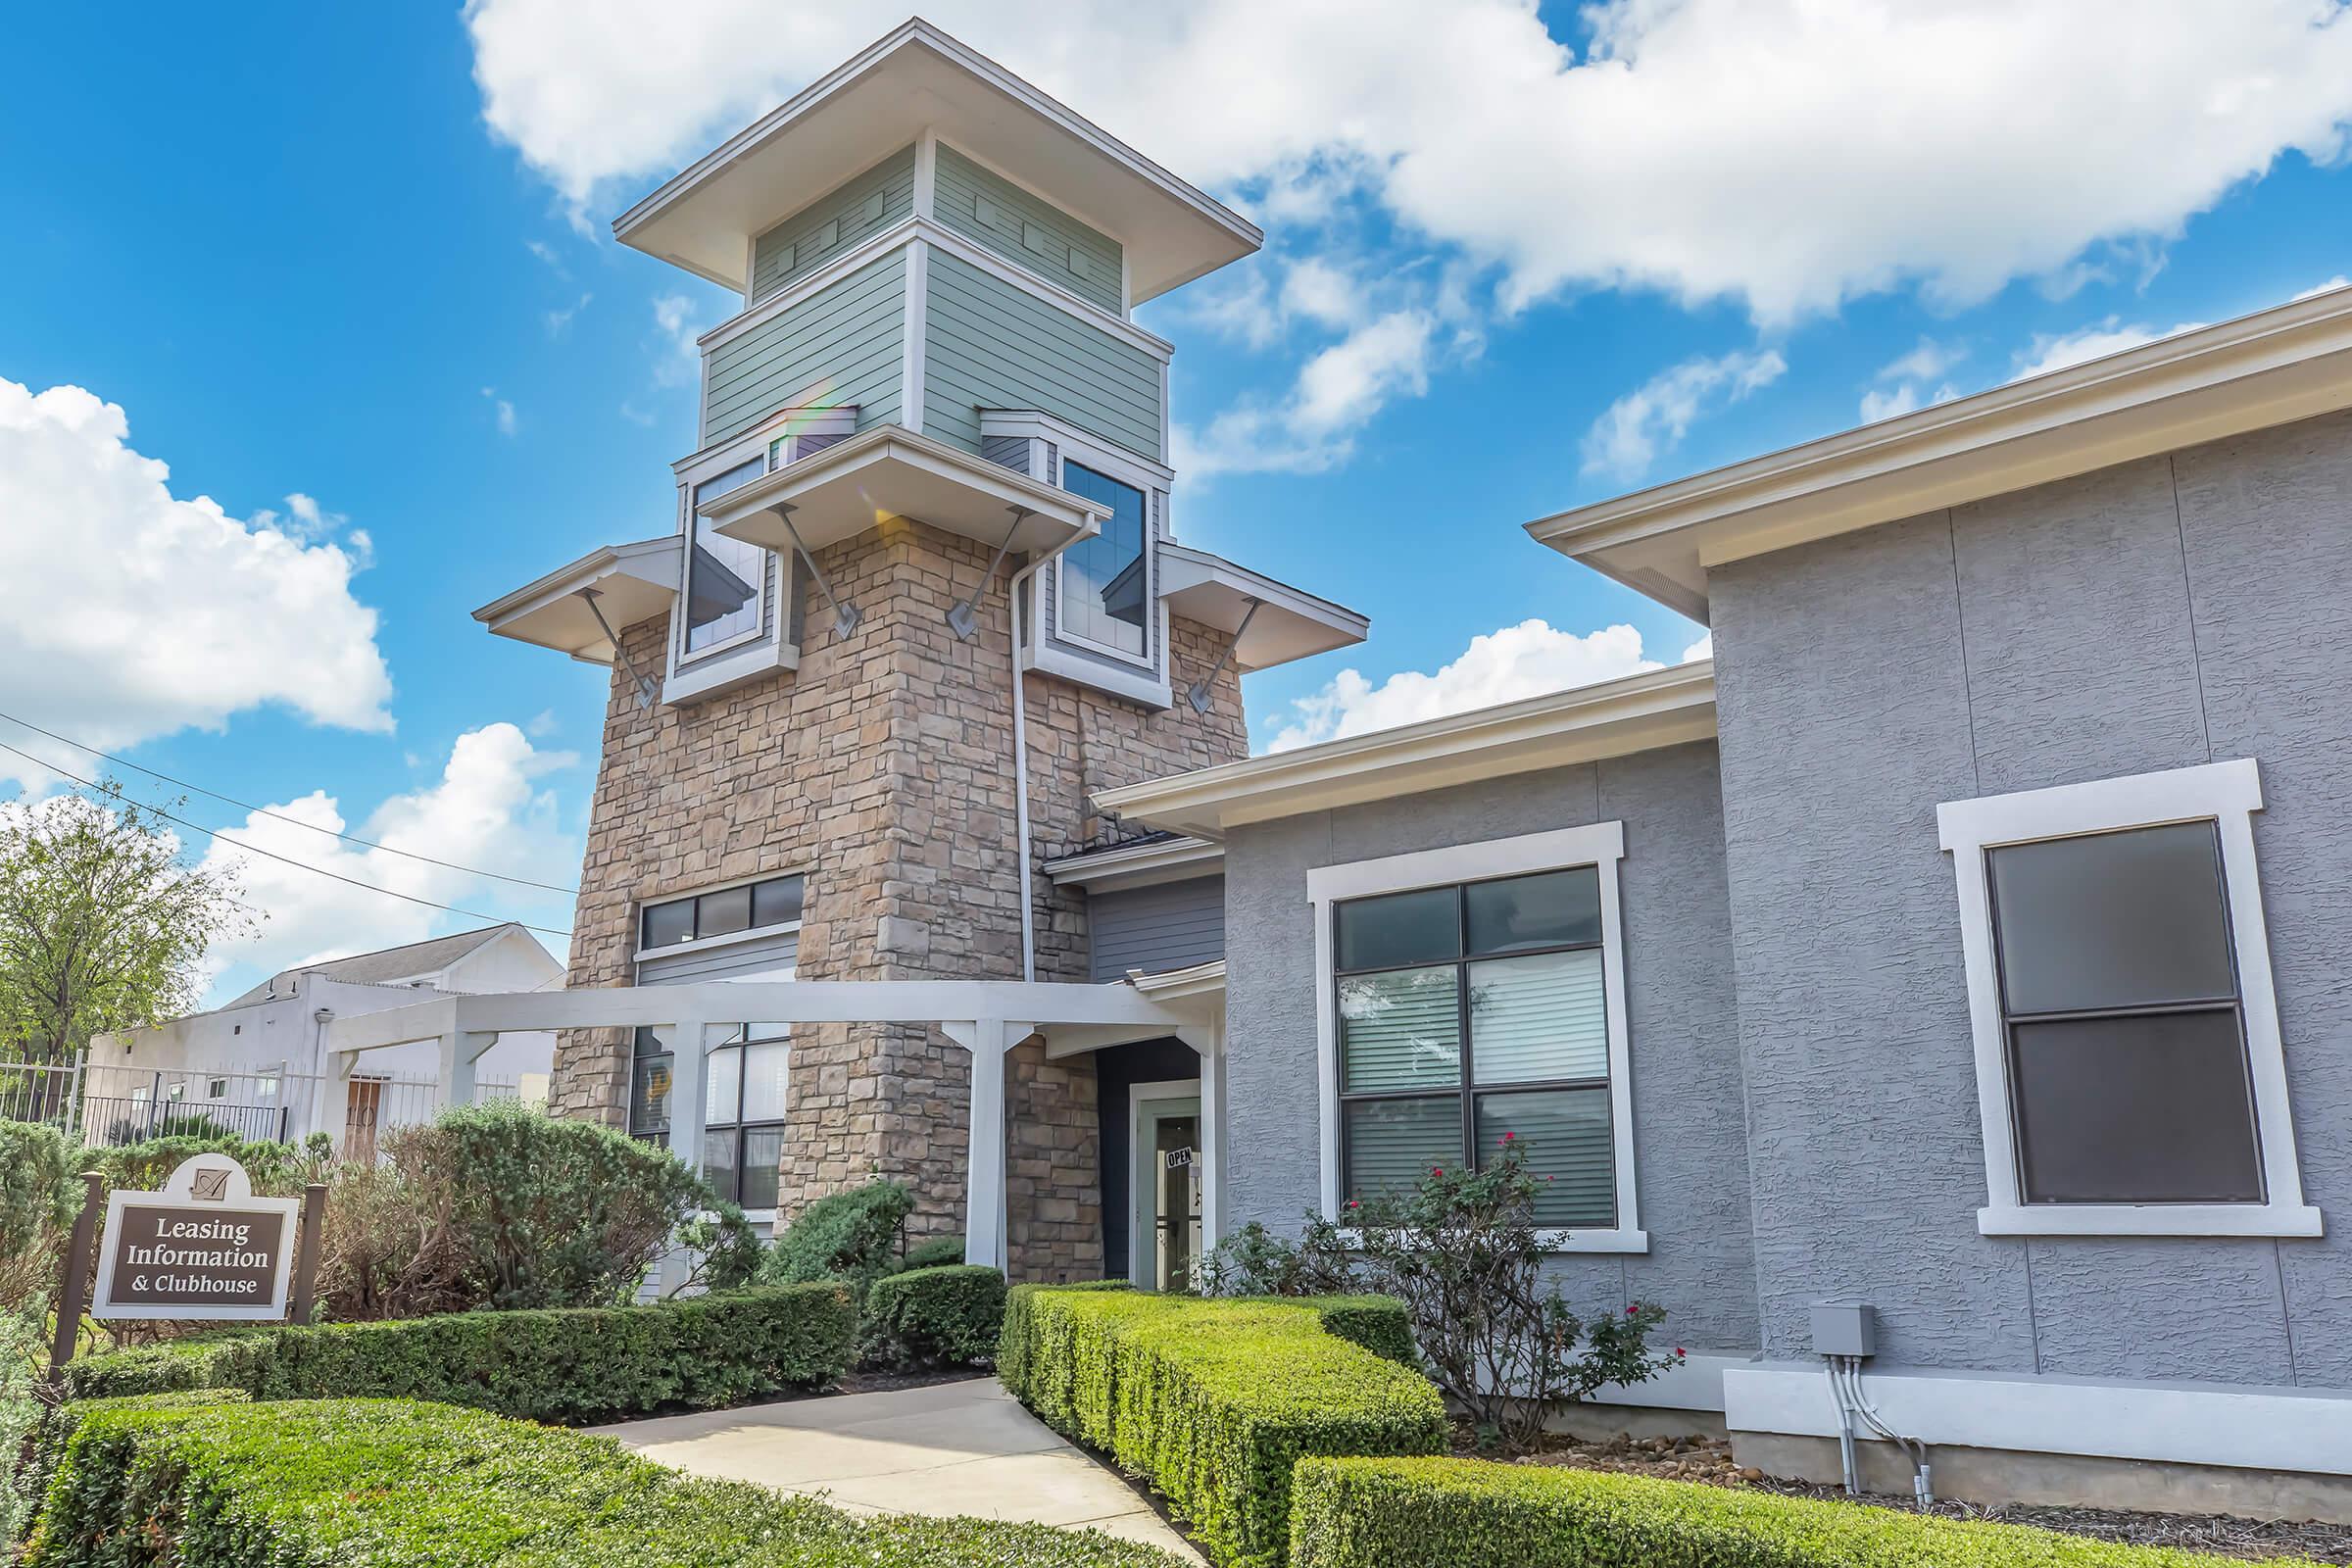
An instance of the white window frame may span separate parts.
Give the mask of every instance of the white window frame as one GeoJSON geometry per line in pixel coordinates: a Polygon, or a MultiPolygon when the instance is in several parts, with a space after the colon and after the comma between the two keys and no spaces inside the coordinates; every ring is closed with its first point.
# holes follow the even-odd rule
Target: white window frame
{"type": "Polygon", "coordinates": [[[1066,468],[1073,463],[1140,491],[1144,510],[1141,554],[1147,600],[1146,650],[1139,656],[1069,630],[1065,592],[1064,559],[1057,556],[1050,568],[1054,610],[1053,639],[1111,661],[1157,675],[1164,658],[1166,633],[1164,606],[1158,595],[1160,531],[1156,518],[1164,513],[1167,482],[1153,470],[1091,445],[1079,445],[1076,452],[1067,440],[1057,443],[1057,469],[1052,482],[1067,491],[1066,468]]]}
{"type": "Polygon", "coordinates": [[[1561,1252],[1647,1253],[1648,1237],[1639,1224],[1630,1053],[1618,863],[1623,858],[1623,822],[1607,822],[1314,868],[1307,872],[1307,894],[1314,920],[1322,1213],[1335,1221],[1341,1214],[1339,1053],[1335,975],[1334,917],[1338,903],[1372,896],[1586,866],[1594,867],[1598,877],[1613,1160],[1617,1202],[1617,1226],[1607,1230],[1545,1228],[1538,1233],[1546,1246],[1561,1252]]]}
{"type": "Polygon", "coordinates": [[[1989,1236],[2319,1237],[2323,1216],[2303,1199],[2252,829],[2252,813],[2264,808],[2256,762],[2241,759],[2177,769],[1941,804],[1936,811],[1941,847],[1954,860],[1986,1173],[1987,1204],[1978,1212],[1979,1231],[1989,1236]],[[2213,821],[2218,833],[2266,1200],[2257,1203],[2027,1203],[2019,1181],[1999,977],[1984,852],[1996,847],[2196,821],[2213,821]]]}
{"type": "Polygon", "coordinates": [[[696,486],[748,462],[759,460],[770,473],[803,456],[799,437],[816,435],[846,436],[854,430],[858,410],[853,406],[817,409],[798,406],[776,411],[752,429],[702,450],[672,466],[677,484],[678,531],[681,537],[677,598],[670,619],[663,700],[671,704],[689,703],[775,671],[797,667],[800,650],[788,637],[798,565],[789,554],[766,551],[762,565],[760,615],[756,626],[689,654],[685,648],[686,616],[693,565],[694,497],[696,486]],[[781,436],[788,437],[783,451],[771,455],[769,448],[781,436]],[[772,590],[766,579],[772,569],[772,590]]]}

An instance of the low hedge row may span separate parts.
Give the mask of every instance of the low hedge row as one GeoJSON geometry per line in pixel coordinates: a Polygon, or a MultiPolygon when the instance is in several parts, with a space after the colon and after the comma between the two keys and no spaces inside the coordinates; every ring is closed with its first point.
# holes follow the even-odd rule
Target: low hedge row
{"type": "MultiPolygon", "coordinates": [[[[1418,1373],[1331,1331],[1335,1305],[1274,1300],[1206,1300],[1131,1292],[1022,1287],[1012,1292],[999,1365],[1006,1386],[1052,1427],[1106,1452],[1160,1493],[1218,1563],[1234,1568],[1269,1568],[1287,1556],[1292,1468],[1303,1454],[1437,1454],[1448,1446],[1445,1407],[1437,1389],[1418,1373]]],[[[1337,1322],[1363,1333],[1396,1306],[1367,1299],[1338,1310],[1337,1322]]]]}
{"type": "Polygon", "coordinates": [[[1576,1469],[1440,1458],[1316,1458],[1298,1464],[1292,1519],[1292,1568],[2244,1568],[2242,1561],[2169,1548],[2132,1546],[2017,1526],[1960,1521],[1886,1509],[1576,1469]]]}
{"type": "Polygon", "coordinates": [[[53,1479],[24,1560],[28,1568],[122,1568],[133,1564],[197,1563],[222,1568],[1175,1568],[1166,1554],[1094,1533],[968,1520],[854,1519],[822,1503],[741,1483],[695,1480],[628,1454],[611,1440],[445,1406],[402,1401],[354,1400],[159,1407],[135,1400],[82,1413],[53,1479]]]}
{"type": "Polygon", "coordinates": [[[863,1358],[870,1364],[921,1368],[959,1366],[990,1359],[997,1353],[1005,1306],[1006,1287],[1004,1275],[991,1266],[957,1264],[913,1269],[874,1281],[867,1294],[863,1325],[863,1358]]]}
{"type": "Polygon", "coordinates": [[[821,1282],[716,1294],[635,1307],[476,1312],[409,1320],[242,1330],[86,1357],[68,1364],[65,1391],[69,1398],[120,1396],[187,1389],[231,1388],[260,1399],[388,1397],[428,1399],[542,1421],[577,1423],[643,1413],[668,1406],[714,1407],[829,1382],[852,1364],[858,1321],[844,1286],[821,1282]]]}

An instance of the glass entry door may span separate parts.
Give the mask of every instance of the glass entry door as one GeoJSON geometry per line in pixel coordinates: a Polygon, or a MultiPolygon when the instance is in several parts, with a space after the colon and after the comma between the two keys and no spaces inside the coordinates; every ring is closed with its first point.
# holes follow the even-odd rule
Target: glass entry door
{"type": "Polygon", "coordinates": [[[1135,1154],[1131,1277],[1142,1288],[1180,1293],[1189,1289],[1192,1266],[1202,1246],[1202,1200],[1206,1179],[1200,1149],[1200,1102],[1196,1084],[1140,1086],[1136,1089],[1133,1150],[1135,1154]]]}

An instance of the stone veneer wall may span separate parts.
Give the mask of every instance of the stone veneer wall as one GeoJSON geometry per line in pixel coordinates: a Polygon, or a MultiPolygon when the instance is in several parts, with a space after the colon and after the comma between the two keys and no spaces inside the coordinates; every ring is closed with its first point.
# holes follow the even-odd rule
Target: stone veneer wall
{"type": "MultiPolygon", "coordinates": [[[[828,578],[866,617],[845,644],[811,613],[801,667],[688,706],[643,709],[616,668],[575,921],[570,987],[630,984],[637,904],[727,880],[799,869],[808,876],[798,966],[803,979],[1019,978],[1019,911],[1014,834],[1008,567],[989,586],[974,641],[956,640],[943,618],[987,566],[990,551],[965,539],[896,518],[819,557],[828,578]]],[[[968,1056],[934,1030],[836,1024],[796,1032],[783,1172],[784,1209],[878,1173],[909,1180],[918,1192],[917,1229],[937,1234],[961,1227],[968,1127],[968,1056]]],[[[1237,759],[1248,753],[1238,675],[1228,668],[1207,716],[1183,704],[1153,712],[1048,676],[1027,676],[1033,854],[1099,836],[1088,798],[1100,789],[1237,759]]],[[[1007,1061],[1009,1229],[1016,1276],[1093,1278],[1102,1269],[1093,1062],[1083,1057],[1049,1063],[1033,1043],[1007,1061]]],[[[630,1056],[625,1033],[575,1031],[560,1040],[549,1102],[559,1113],[622,1123],[630,1056]]],[[[1081,981],[1088,977],[1084,898],[1034,877],[1037,978],[1081,981]]],[[[1178,693],[1214,663],[1221,635],[1180,620],[1172,624],[1172,678],[1178,693]]],[[[622,639],[639,669],[663,668],[665,620],[625,628],[622,639]]]]}

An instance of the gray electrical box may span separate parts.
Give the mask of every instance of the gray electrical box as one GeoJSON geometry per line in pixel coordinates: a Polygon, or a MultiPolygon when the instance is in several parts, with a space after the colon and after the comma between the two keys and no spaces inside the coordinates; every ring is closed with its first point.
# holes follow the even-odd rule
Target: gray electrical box
{"type": "Polygon", "coordinates": [[[1822,1303],[1811,1306],[1811,1330],[1814,1352],[1818,1355],[1867,1357],[1875,1354],[1875,1310],[1867,1304],[1822,1303]]]}

